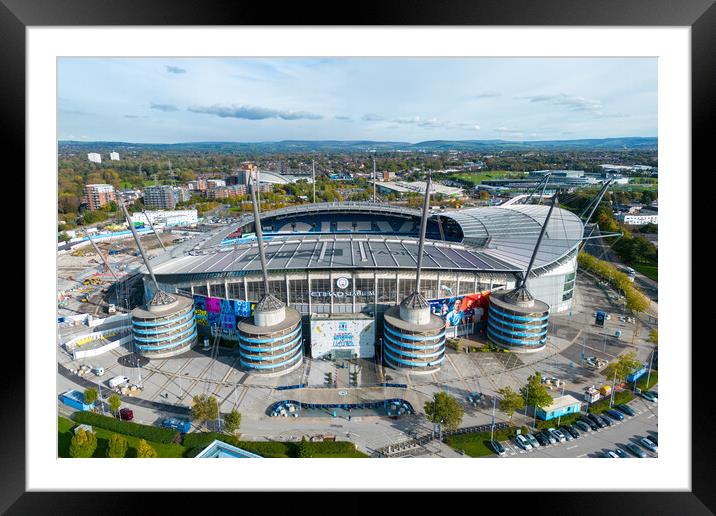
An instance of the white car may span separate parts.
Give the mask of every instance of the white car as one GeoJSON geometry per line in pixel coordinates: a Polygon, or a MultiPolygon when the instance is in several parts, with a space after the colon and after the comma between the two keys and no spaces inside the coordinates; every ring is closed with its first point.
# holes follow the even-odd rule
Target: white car
{"type": "Polygon", "coordinates": [[[555,439],[560,442],[565,442],[566,438],[564,434],[559,430],[554,428],[549,428],[548,430],[551,435],[554,436],[555,439]]]}
{"type": "Polygon", "coordinates": [[[538,441],[532,434],[528,433],[524,434],[526,439],[533,448],[538,448],[540,445],[538,441]]]}
{"type": "Polygon", "coordinates": [[[531,450],[532,448],[531,444],[529,442],[525,437],[525,436],[520,434],[515,437],[515,442],[517,445],[525,450],[531,450]]]}

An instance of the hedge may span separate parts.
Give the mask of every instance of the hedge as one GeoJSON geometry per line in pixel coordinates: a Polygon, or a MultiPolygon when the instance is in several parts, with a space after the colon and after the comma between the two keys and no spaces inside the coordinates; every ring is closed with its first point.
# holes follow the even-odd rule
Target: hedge
{"type": "MultiPolygon", "coordinates": [[[[610,396],[608,396],[590,405],[588,411],[591,413],[600,414],[610,408],[610,396]]],[[[625,390],[614,393],[613,406],[627,403],[636,397],[631,391],[625,390]]]]}
{"type": "Polygon", "coordinates": [[[264,457],[269,458],[279,458],[298,457],[298,452],[297,445],[293,443],[255,441],[241,441],[238,437],[226,434],[215,432],[194,432],[184,435],[183,444],[186,449],[185,456],[192,457],[215,440],[218,440],[264,457]]]}
{"type": "Polygon", "coordinates": [[[581,412],[564,415],[560,418],[556,418],[546,421],[538,419],[536,426],[537,429],[556,428],[558,427],[557,422],[559,421],[560,426],[568,424],[572,424],[583,416],[581,412]]]}
{"type": "Polygon", "coordinates": [[[113,417],[106,416],[86,411],[72,413],[72,417],[74,421],[81,424],[85,424],[127,435],[165,444],[169,444],[176,441],[179,436],[179,432],[173,429],[157,427],[119,420],[113,417]]]}

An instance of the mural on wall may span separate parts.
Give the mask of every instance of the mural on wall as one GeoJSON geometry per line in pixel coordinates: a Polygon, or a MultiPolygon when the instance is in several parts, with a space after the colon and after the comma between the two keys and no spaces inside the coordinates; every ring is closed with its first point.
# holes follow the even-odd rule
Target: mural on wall
{"type": "Polygon", "coordinates": [[[196,318],[198,326],[211,327],[217,327],[230,332],[235,331],[239,322],[244,318],[252,315],[256,303],[227,299],[217,298],[198,295],[193,295],[194,301],[196,318]]]}
{"type": "Polygon", "coordinates": [[[431,300],[429,302],[431,313],[440,316],[445,322],[447,328],[455,328],[454,335],[464,335],[473,333],[482,327],[486,321],[489,298],[489,292],[484,292],[453,297],[431,300]]]}

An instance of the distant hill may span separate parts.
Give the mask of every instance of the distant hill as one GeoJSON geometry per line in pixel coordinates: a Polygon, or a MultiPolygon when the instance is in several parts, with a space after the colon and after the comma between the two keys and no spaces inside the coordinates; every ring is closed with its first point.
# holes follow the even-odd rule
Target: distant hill
{"type": "Polygon", "coordinates": [[[449,150],[487,152],[523,150],[575,151],[600,150],[655,150],[659,147],[657,137],[622,137],[616,138],[565,140],[523,141],[488,140],[437,140],[414,143],[404,142],[356,140],[320,140],[316,141],[304,140],[288,140],[273,142],[198,142],[163,144],[116,142],[59,141],[60,152],[79,152],[140,151],[213,152],[227,153],[234,152],[254,152],[258,153],[275,152],[297,153],[316,152],[348,152],[393,151],[444,152],[449,150]]]}

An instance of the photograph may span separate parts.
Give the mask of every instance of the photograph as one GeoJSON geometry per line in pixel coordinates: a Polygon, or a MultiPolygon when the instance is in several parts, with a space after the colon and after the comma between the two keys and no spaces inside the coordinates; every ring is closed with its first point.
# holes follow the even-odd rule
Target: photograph
{"type": "Polygon", "coordinates": [[[56,391],[43,394],[57,409],[57,458],[323,458],[494,459],[483,467],[515,459],[565,459],[628,458],[658,462],[659,325],[658,260],[661,63],[655,55],[613,56],[92,56],[56,57],[56,350],[56,391]]]}

